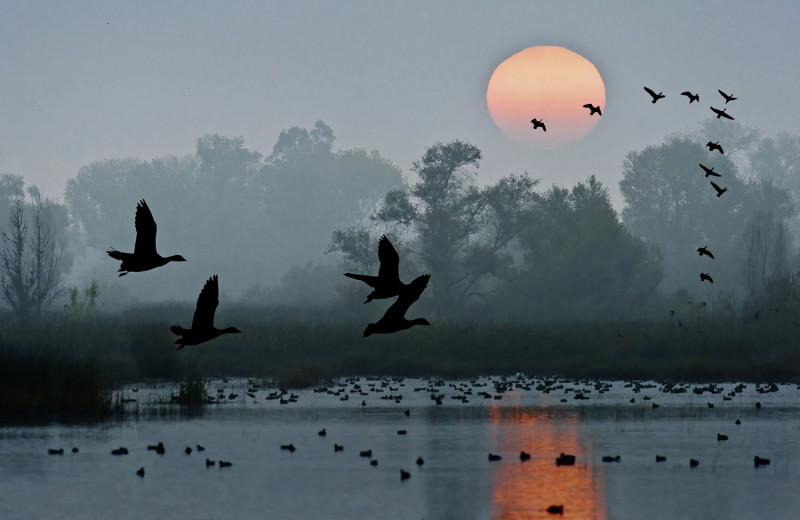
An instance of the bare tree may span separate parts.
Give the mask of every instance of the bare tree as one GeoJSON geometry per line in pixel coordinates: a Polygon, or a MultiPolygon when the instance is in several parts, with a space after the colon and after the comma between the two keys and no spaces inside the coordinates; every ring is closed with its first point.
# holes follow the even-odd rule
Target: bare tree
{"type": "Polygon", "coordinates": [[[2,247],[0,251],[0,296],[20,319],[39,318],[64,292],[62,278],[64,253],[57,241],[49,202],[42,199],[39,189],[32,187],[28,190],[32,198],[30,222],[26,217],[25,204],[19,198],[15,203],[10,216],[8,229],[1,235],[2,247]]]}

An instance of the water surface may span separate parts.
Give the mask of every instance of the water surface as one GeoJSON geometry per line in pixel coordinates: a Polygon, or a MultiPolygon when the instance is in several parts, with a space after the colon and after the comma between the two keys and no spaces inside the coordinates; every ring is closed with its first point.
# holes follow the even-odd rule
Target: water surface
{"type": "Polygon", "coordinates": [[[164,403],[175,389],[169,384],[134,385],[123,390],[130,413],[127,419],[95,424],[0,426],[0,518],[114,518],[433,519],[522,519],[555,518],[545,510],[551,505],[564,505],[563,518],[599,519],[752,518],[792,518],[800,508],[800,467],[793,456],[800,447],[800,391],[793,385],[778,385],[776,392],[760,393],[754,383],[734,394],[735,383],[719,385],[718,393],[691,391],[706,385],[686,385],[686,394],[664,393],[660,384],[646,383],[638,387],[622,382],[550,382],[550,391],[542,390],[541,380],[484,378],[473,381],[386,380],[361,378],[340,381],[326,392],[295,391],[296,400],[266,399],[274,389],[258,387],[251,398],[246,393],[256,382],[244,380],[210,381],[209,394],[222,396],[221,402],[196,411],[164,403]],[[555,460],[562,452],[576,456],[575,466],[556,466],[555,460]],[[160,441],[167,447],[163,456],[145,448],[160,441]],[[754,467],[753,456],[770,458],[769,466],[754,467]],[[130,455],[112,456],[111,449],[127,446],[130,455]],[[601,457],[620,455],[620,462],[604,463],[601,457]],[[64,455],[47,455],[50,448],[66,450],[64,455]],[[218,468],[218,460],[231,461],[231,468],[218,468]],[[501,461],[489,462],[489,453],[503,456],[501,461]],[[529,461],[520,461],[521,450],[532,455],[529,461]],[[699,466],[690,469],[689,458],[699,460],[699,466]],[[135,475],[140,466],[146,470],[144,478],[135,475]],[[401,482],[400,469],[412,476],[401,482]],[[291,442],[297,451],[281,450],[291,442]],[[372,458],[358,455],[371,449],[372,458]],[[668,457],[656,464],[656,454],[668,457]],[[345,447],[335,453],[334,443],[345,447]],[[574,399],[579,392],[589,399],[574,399]]]}

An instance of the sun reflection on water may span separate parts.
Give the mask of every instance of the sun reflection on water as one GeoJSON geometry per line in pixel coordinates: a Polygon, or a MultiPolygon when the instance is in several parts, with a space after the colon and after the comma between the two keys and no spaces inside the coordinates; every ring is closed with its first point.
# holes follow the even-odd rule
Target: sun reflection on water
{"type": "Polygon", "coordinates": [[[605,520],[606,514],[603,474],[602,468],[592,465],[593,458],[590,445],[582,445],[577,434],[578,415],[559,416],[557,421],[550,418],[545,410],[536,411],[522,410],[518,406],[504,407],[493,405],[489,413],[491,424],[491,444],[496,453],[502,453],[504,457],[497,466],[494,474],[492,498],[492,518],[499,520],[517,520],[543,518],[555,518],[545,510],[551,505],[564,505],[564,518],[575,518],[605,520]],[[556,466],[555,460],[561,452],[577,456],[575,466],[556,466]],[[521,463],[519,456],[521,449],[531,455],[530,460],[521,463]]]}

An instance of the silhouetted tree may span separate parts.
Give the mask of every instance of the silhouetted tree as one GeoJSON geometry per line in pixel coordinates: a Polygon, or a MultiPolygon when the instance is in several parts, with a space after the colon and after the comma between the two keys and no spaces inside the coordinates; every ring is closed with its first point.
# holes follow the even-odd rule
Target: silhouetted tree
{"type": "Polygon", "coordinates": [[[659,247],[664,261],[664,277],[663,288],[670,292],[680,288],[692,290],[700,270],[709,267],[699,261],[692,252],[699,246],[708,245],[718,258],[713,263],[715,283],[719,279],[729,289],[740,284],[741,249],[740,245],[750,217],[760,210],[771,208],[779,218],[785,218],[794,211],[787,193],[767,182],[742,180],[737,166],[725,156],[710,153],[699,143],[686,138],[672,138],[660,146],[649,146],[639,152],[630,152],[623,163],[623,178],[619,185],[626,203],[621,216],[632,232],[649,243],[659,247]],[[729,190],[719,199],[697,163],[711,167],[724,176],[714,181],[729,190]]]}
{"type": "Polygon", "coordinates": [[[654,295],[662,274],[660,261],[657,251],[632,235],[620,221],[611,204],[607,189],[593,175],[584,183],[579,183],[571,189],[553,187],[540,197],[539,202],[523,216],[524,225],[519,238],[525,258],[501,291],[495,305],[503,317],[531,320],[592,319],[642,315],[654,295]]]}
{"type": "Polygon", "coordinates": [[[40,317],[64,292],[62,277],[66,269],[63,245],[59,243],[51,202],[43,200],[37,188],[33,187],[28,190],[33,202],[28,208],[31,217],[26,217],[26,207],[22,199],[17,199],[12,210],[7,228],[2,234],[2,248],[0,252],[0,287],[3,300],[20,319],[25,320],[40,317]]]}

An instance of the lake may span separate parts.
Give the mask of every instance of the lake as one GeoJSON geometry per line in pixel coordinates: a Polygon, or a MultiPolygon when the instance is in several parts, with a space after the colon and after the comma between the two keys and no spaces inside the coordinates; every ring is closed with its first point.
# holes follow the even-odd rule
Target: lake
{"type": "Polygon", "coordinates": [[[779,385],[686,383],[668,387],[654,382],[548,380],[520,377],[481,377],[470,381],[375,378],[340,379],[324,388],[297,390],[281,395],[264,383],[245,379],[208,380],[208,393],[221,401],[196,410],[167,403],[178,386],[167,383],[144,383],[120,389],[127,412],[125,419],[90,424],[0,425],[0,519],[36,518],[349,519],[532,519],[543,518],[610,519],[764,519],[795,518],[800,507],[800,460],[800,390],[793,384],[779,385]],[[556,465],[561,453],[575,456],[575,465],[556,465]],[[162,455],[146,447],[161,442],[166,448],[162,455]],[[548,513],[552,505],[563,505],[563,515],[548,513]],[[754,456],[770,459],[769,465],[754,465],[754,456]],[[128,448],[128,455],[111,455],[119,446],[128,448]],[[63,455],[49,455],[48,449],[64,449],[63,455]],[[220,460],[232,463],[230,467],[219,467],[220,460]],[[489,453],[503,457],[490,462],[489,453]],[[521,450],[531,457],[522,462],[521,450]]]}

